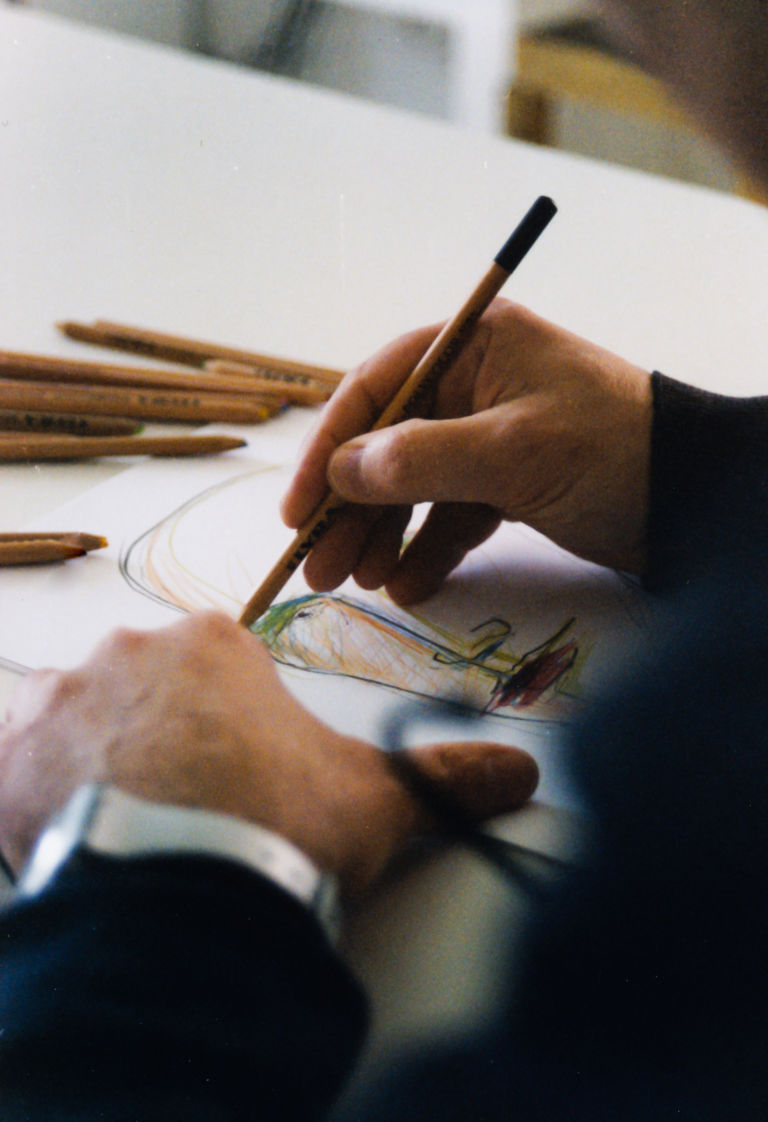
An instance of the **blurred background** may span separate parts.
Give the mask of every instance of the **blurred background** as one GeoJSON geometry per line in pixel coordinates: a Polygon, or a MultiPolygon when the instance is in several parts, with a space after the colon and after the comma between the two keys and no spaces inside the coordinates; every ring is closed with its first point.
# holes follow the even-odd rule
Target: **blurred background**
{"type": "Polygon", "coordinates": [[[170,45],[451,121],[461,126],[561,147],[570,151],[752,197],[760,197],[727,163],[653,80],[605,43],[583,0],[255,0],[126,0],[118,4],[97,0],[0,0],[46,11],[170,45]]]}

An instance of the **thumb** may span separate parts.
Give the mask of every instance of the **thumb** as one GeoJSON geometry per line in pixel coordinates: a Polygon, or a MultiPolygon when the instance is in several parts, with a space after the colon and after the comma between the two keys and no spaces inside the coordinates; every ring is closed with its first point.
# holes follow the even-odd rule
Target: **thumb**
{"type": "MultiPolygon", "coordinates": [[[[355,799],[349,799],[350,786],[336,787],[344,795],[339,834],[334,847],[316,858],[322,867],[336,870],[346,897],[355,898],[380,875],[393,856],[413,837],[435,832],[462,833],[472,824],[518,808],[530,798],[538,783],[538,768],[532,757],[522,750],[488,742],[441,743],[412,749],[372,750],[376,766],[364,768],[365,780],[355,799]]],[[[311,855],[319,853],[304,842],[303,848],[311,855]]],[[[354,754],[359,759],[359,744],[354,754]]]]}
{"type": "Polygon", "coordinates": [[[447,420],[428,420],[416,419],[356,437],[338,448],[328,464],[328,480],[333,490],[346,501],[370,504],[410,504],[429,501],[482,502],[493,504],[493,495],[486,494],[499,474],[491,469],[494,461],[502,461],[499,423],[492,409],[480,414],[447,420]]]}
{"type": "Polygon", "coordinates": [[[488,742],[439,743],[426,747],[388,753],[387,759],[390,767],[418,806],[412,826],[415,834],[479,822],[519,808],[531,798],[538,784],[539,770],[534,758],[521,749],[488,742]]]}

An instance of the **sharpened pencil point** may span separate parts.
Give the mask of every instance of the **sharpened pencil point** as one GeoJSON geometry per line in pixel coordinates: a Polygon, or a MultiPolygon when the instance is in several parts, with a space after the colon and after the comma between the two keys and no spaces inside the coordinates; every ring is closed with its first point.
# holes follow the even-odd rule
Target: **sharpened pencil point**
{"type": "MultiPolygon", "coordinates": [[[[556,212],[555,204],[547,196],[541,196],[531,207],[461,309],[448,321],[379,417],[373,428],[378,429],[394,424],[429,409],[429,403],[440,380],[471,336],[480,318],[500,291],[510,274],[530,249],[556,212]]],[[[263,614],[327,528],[342,502],[330,490],[298,531],[293,540],[242,609],[239,622],[248,628],[263,614]]]]}

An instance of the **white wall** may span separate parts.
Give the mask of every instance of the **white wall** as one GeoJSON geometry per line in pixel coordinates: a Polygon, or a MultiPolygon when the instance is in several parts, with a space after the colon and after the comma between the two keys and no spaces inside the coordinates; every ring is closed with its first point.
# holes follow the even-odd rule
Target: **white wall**
{"type": "Polygon", "coordinates": [[[150,5],[134,1],[127,3],[106,3],[101,0],[25,0],[25,6],[50,12],[118,31],[134,34],[143,38],[174,45],[185,45],[187,0],[154,0],[150,5]]]}
{"type": "MultiPolygon", "coordinates": [[[[445,88],[446,44],[437,29],[408,25],[380,14],[334,6],[333,0],[326,0],[324,17],[310,25],[309,50],[305,51],[297,76],[324,85],[439,116],[448,114],[445,88]]],[[[27,5],[171,45],[193,47],[199,34],[207,39],[205,46],[228,59],[245,60],[267,32],[270,22],[282,19],[288,0],[125,0],[121,3],[108,3],[103,0],[26,0],[27,5]]],[[[570,150],[725,189],[730,189],[734,178],[727,164],[712,147],[622,117],[567,105],[560,115],[558,143],[570,150]]],[[[525,26],[585,11],[587,0],[509,0],[517,3],[520,20],[525,26]]]]}
{"type": "Polygon", "coordinates": [[[242,50],[260,41],[271,22],[281,17],[286,5],[284,0],[125,0],[121,3],[109,3],[102,0],[25,0],[26,6],[43,10],[169,45],[193,47],[196,39],[204,36],[209,39],[207,46],[226,56],[239,57],[242,50]]]}

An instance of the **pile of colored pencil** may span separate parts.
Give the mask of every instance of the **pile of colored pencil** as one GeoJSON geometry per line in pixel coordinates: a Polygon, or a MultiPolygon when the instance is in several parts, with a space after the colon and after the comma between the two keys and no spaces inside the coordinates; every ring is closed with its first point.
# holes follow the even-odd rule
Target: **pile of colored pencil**
{"type": "MultiPolygon", "coordinates": [[[[216,454],[244,446],[245,440],[220,434],[140,435],[144,422],[180,423],[196,426],[213,421],[255,425],[276,416],[291,404],[312,405],[326,401],[342,377],[340,372],[234,348],[103,321],[90,325],[67,321],[57,325],[64,334],[77,340],[173,364],[177,368],[107,364],[25,353],[0,351],[0,462],[80,459],[107,456],[182,456],[216,454]]],[[[89,533],[43,532],[0,533],[0,566],[43,564],[67,560],[107,546],[106,539],[89,533]]]]}
{"type": "Polygon", "coordinates": [[[256,425],[278,415],[290,404],[315,405],[328,399],[342,376],[340,372],[234,348],[99,320],[91,325],[68,321],[57,325],[63,333],[74,339],[173,364],[178,368],[107,364],[0,350],[0,461],[62,459],[122,455],[188,455],[217,453],[243,445],[242,439],[209,435],[138,436],[144,421],[196,425],[214,421],[256,425]]]}

